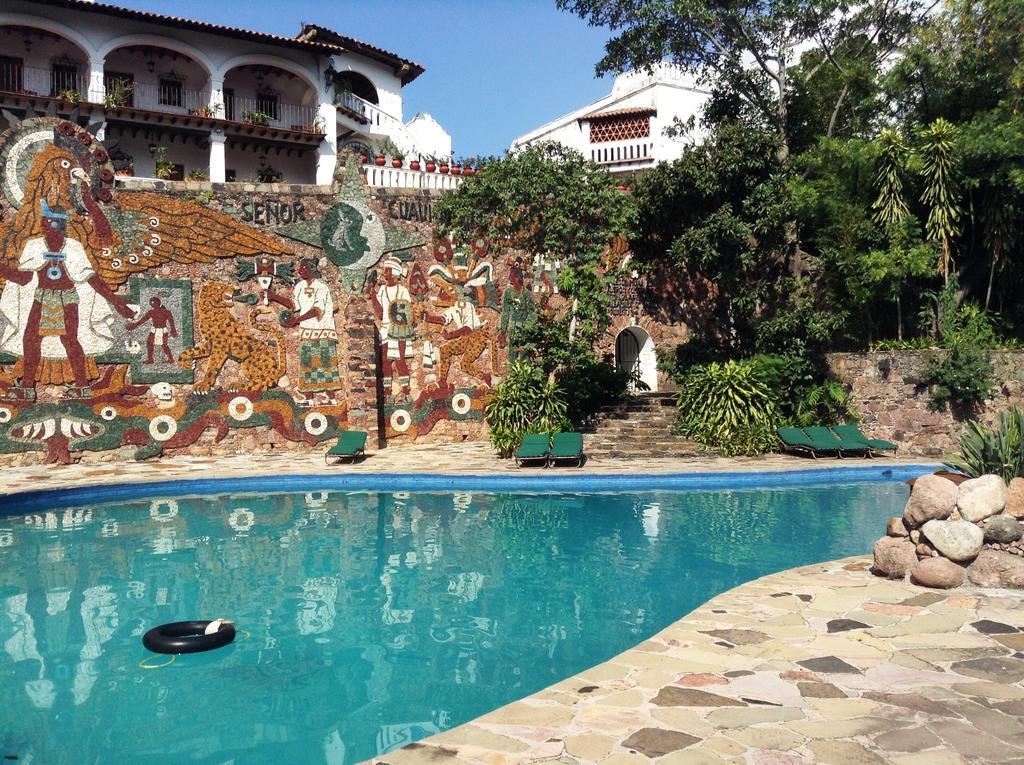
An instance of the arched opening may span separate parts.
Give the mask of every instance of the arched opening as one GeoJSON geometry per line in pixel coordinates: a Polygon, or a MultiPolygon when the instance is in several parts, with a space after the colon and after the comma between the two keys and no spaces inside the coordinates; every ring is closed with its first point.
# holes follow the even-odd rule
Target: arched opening
{"type": "Polygon", "coordinates": [[[653,340],[645,330],[637,326],[624,328],[617,336],[615,343],[615,362],[617,367],[628,372],[631,378],[629,386],[631,390],[642,389],[638,381],[643,383],[652,392],[657,391],[657,360],[653,340]]]}
{"type": "Polygon", "coordinates": [[[0,26],[0,92],[23,95],[55,97],[74,102],[88,98],[89,55],[80,45],[54,32],[35,27],[11,24],[0,26]]]}
{"type": "Polygon", "coordinates": [[[288,129],[305,130],[316,121],[318,114],[318,100],[316,91],[306,80],[283,68],[263,63],[253,63],[235,66],[228,71],[224,78],[224,117],[229,120],[288,129]]]}
{"type": "Polygon", "coordinates": [[[210,74],[205,67],[188,55],[168,48],[146,44],[133,44],[116,48],[107,54],[104,65],[105,104],[108,108],[127,107],[157,111],[187,114],[209,105],[210,74]]]}
{"type": "Polygon", "coordinates": [[[370,80],[360,73],[352,71],[337,72],[334,79],[334,90],[336,97],[336,102],[340,105],[344,105],[345,96],[351,94],[367,102],[375,105],[379,105],[379,97],[376,89],[370,80]]]}

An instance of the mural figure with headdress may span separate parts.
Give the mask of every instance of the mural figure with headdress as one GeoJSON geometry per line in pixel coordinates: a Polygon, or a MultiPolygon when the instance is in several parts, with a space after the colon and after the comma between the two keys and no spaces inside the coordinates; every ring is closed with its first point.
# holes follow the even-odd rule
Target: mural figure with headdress
{"type": "Polygon", "coordinates": [[[291,298],[267,290],[267,299],[286,307],[281,319],[285,327],[299,329],[299,379],[298,388],[301,396],[300,405],[311,406],[319,403],[336,404],[337,392],[343,387],[338,358],[338,336],[336,328],[334,303],[330,288],[322,278],[316,262],[311,259],[302,259],[296,270],[299,281],[295,282],[291,298]]]}
{"type": "Polygon", "coordinates": [[[406,274],[402,263],[393,257],[387,257],[380,263],[383,282],[369,295],[380,324],[380,335],[383,353],[382,369],[385,392],[390,394],[395,372],[398,376],[399,387],[402,393],[410,393],[410,374],[407,360],[414,356],[412,344],[416,332],[413,301],[409,289],[398,281],[406,274]]]}
{"type": "Polygon", "coordinates": [[[498,340],[499,346],[508,348],[508,363],[517,360],[523,352],[511,341],[516,330],[525,325],[536,312],[532,291],[525,285],[525,264],[519,256],[510,263],[509,278],[509,285],[503,293],[498,340]]]}
{"type": "Polygon", "coordinates": [[[115,312],[131,320],[139,309],[117,293],[130,277],[169,262],[188,264],[260,252],[283,255],[288,251],[275,240],[220,213],[191,202],[149,192],[122,190],[115,194],[113,169],[109,155],[90,130],[54,116],[16,121],[3,144],[0,161],[4,168],[0,188],[15,212],[0,223],[0,349],[19,360],[0,382],[6,382],[7,399],[34,401],[36,384],[71,385],[71,398],[89,398],[93,393],[90,383],[100,377],[96,361],[115,345],[115,312]]]}
{"type": "MultiPolygon", "coordinates": [[[[70,213],[64,206],[50,205],[45,198],[38,200],[39,235],[28,239],[23,245],[17,264],[0,263],[0,273],[7,281],[0,295],[0,312],[5,322],[0,341],[0,348],[9,354],[22,357],[22,375],[18,384],[9,389],[8,396],[19,400],[34,400],[37,374],[43,358],[67,361],[75,387],[68,392],[72,398],[84,398],[91,395],[85,355],[95,356],[108,350],[113,343],[111,307],[129,319],[135,313],[125,299],[116,295],[92,265],[81,242],[68,236],[70,213]]],[[[43,171],[34,167],[32,172],[37,176],[43,171]]]]}

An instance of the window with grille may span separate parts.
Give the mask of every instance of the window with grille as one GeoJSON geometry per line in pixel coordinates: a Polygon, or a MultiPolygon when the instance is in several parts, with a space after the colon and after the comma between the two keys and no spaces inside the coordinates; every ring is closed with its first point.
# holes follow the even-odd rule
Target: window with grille
{"type": "Polygon", "coordinates": [[[159,104],[167,106],[180,107],[184,107],[183,83],[179,80],[171,78],[159,78],[159,104]]]}
{"type": "Polygon", "coordinates": [[[23,59],[5,56],[0,56],[0,91],[19,93],[23,91],[24,73],[23,59]]]}
{"type": "Polygon", "coordinates": [[[51,95],[56,96],[63,92],[68,91],[80,92],[79,83],[79,74],[78,65],[71,63],[53,63],[51,69],[51,95]]]}
{"type": "Polygon", "coordinates": [[[256,111],[269,116],[271,120],[275,121],[279,119],[279,99],[277,95],[270,93],[261,93],[256,95],[256,111]]]}
{"type": "Polygon", "coordinates": [[[619,117],[590,120],[590,143],[598,143],[650,137],[650,115],[624,115],[619,117]]]}

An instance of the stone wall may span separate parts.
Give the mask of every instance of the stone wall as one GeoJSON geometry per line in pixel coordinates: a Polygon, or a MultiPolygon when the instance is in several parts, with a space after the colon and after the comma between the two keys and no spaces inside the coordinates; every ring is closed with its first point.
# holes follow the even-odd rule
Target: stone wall
{"type": "MultiPolygon", "coordinates": [[[[931,398],[921,379],[929,363],[944,352],[936,350],[829,354],[828,361],[833,374],[849,387],[856,407],[860,415],[862,428],[867,435],[894,441],[906,453],[937,457],[955,452],[958,447],[958,439],[965,423],[946,410],[937,412],[930,409],[931,398]]],[[[999,413],[1024,400],[1024,352],[1000,352],[993,355],[997,384],[992,398],[987,401],[979,416],[982,421],[992,424],[998,417],[999,413]]]]}
{"type": "Polygon", "coordinates": [[[0,137],[0,464],[73,461],[86,452],[100,459],[142,459],[180,453],[211,455],[279,450],[323,450],[342,428],[366,429],[371,447],[417,440],[464,440],[482,437],[484,399],[517,353],[508,342],[514,328],[534,314],[562,309],[557,287],[559,260],[507,250],[483,239],[456,243],[436,235],[430,220],[435,191],[369,189],[354,158],[341,167],[332,187],[269,184],[138,181],[116,184],[109,152],[87,129],[59,118],[24,119],[0,137]]]}

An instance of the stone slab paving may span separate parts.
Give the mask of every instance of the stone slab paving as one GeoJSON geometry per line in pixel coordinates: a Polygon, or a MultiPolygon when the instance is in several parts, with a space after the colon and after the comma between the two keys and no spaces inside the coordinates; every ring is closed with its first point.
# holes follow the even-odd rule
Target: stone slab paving
{"type": "Polygon", "coordinates": [[[272,454],[218,456],[172,456],[141,462],[132,461],[127,453],[121,462],[102,460],[88,453],[74,465],[20,465],[9,456],[0,457],[0,497],[18,492],[65,488],[77,486],[204,478],[236,478],[260,475],[410,473],[470,474],[481,475],[515,473],[524,475],[621,474],[645,474],[729,471],[780,471],[800,469],[827,469],[865,465],[929,464],[931,460],[921,458],[813,459],[776,454],[753,458],[727,458],[710,455],[695,458],[643,459],[611,458],[588,460],[583,468],[518,468],[512,460],[497,458],[487,443],[461,443],[457,444],[395,446],[368,454],[365,460],[333,466],[324,465],[326,447],[306,452],[300,451],[272,454]]]}
{"type": "Polygon", "coordinates": [[[870,575],[868,558],[852,558],[769,575],[720,595],[645,642],[603,664],[463,725],[373,760],[380,765],[554,763],[602,763],[610,765],[743,763],[747,765],[952,765],[956,763],[1024,763],[1024,601],[1019,593],[963,589],[943,593],[870,575]]]}

